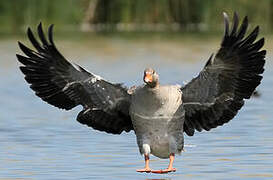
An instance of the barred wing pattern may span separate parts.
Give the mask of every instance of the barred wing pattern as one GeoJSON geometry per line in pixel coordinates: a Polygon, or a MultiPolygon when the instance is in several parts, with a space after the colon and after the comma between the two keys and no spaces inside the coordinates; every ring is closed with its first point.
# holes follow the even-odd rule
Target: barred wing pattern
{"type": "Polygon", "coordinates": [[[230,121],[237,113],[244,104],[244,99],[249,99],[254,90],[260,83],[262,78],[261,74],[263,73],[264,69],[266,50],[260,50],[264,44],[264,37],[255,42],[258,35],[259,29],[258,25],[246,38],[245,35],[248,25],[248,19],[246,16],[238,30],[239,20],[238,15],[234,13],[232,29],[229,28],[229,20],[227,14],[224,12],[225,33],[220,48],[215,56],[212,55],[199,75],[183,87],[181,89],[183,93],[183,100],[186,113],[185,116],[184,130],[188,136],[193,136],[195,131],[201,131],[204,129],[208,131],[212,128],[214,128],[230,121]]]}

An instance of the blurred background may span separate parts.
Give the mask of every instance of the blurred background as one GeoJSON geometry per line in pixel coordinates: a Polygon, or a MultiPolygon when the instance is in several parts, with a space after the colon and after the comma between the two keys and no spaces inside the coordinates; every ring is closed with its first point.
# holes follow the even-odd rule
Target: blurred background
{"type": "Polygon", "coordinates": [[[1,30],[2,33],[19,33],[23,31],[26,26],[35,25],[40,22],[57,24],[60,31],[152,31],[184,31],[209,32],[222,30],[222,12],[225,11],[229,13],[238,12],[243,16],[248,14],[251,23],[261,25],[264,32],[271,32],[273,28],[273,0],[263,0],[258,2],[255,0],[231,0],[227,1],[211,0],[137,0],[66,0],[13,0],[11,1],[0,1],[0,21],[2,25],[1,30]]]}
{"type": "MultiPolygon", "coordinates": [[[[154,179],[249,179],[254,180],[273,179],[272,169],[273,165],[273,120],[272,112],[273,102],[272,90],[273,78],[272,60],[273,0],[164,0],[0,0],[0,180],[13,179],[154,179]],[[144,174],[136,174],[135,169],[143,168],[143,158],[139,155],[134,133],[123,133],[117,136],[96,131],[80,124],[75,120],[81,106],[67,112],[51,106],[41,100],[32,92],[19,69],[20,64],[17,60],[15,54],[23,54],[16,44],[18,40],[33,49],[27,38],[26,31],[29,26],[37,35],[37,25],[42,21],[45,33],[50,24],[54,24],[54,40],[57,47],[67,59],[76,63],[88,70],[103,77],[111,82],[122,82],[128,87],[142,84],[142,77],[144,68],[149,66],[155,68],[159,74],[161,84],[183,84],[183,80],[189,81],[201,70],[209,56],[217,51],[220,45],[224,29],[222,12],[227,12],[231,21],[234,11],[238,12],[241,21],[247,14],[249,21],[248,34],[256,25],[260,26],[260,37],[265,37],[265,48],[267,52],[264,78],[258,89],[259,97],[248,100],[243,108],[232,121],[222,127],[206,132],[197,133],[192,137],[185,136],[185,152],[175,160],[176,173],[164,175],[144,174]]],[[[168,161],[152,157],[151,168],[158,169],[168,165],[168,161]]]]}

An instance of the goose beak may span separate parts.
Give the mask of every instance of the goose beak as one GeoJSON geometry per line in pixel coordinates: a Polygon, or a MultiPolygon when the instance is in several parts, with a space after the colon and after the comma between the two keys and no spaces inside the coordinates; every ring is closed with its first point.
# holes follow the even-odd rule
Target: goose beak
{"type": "Polygon", "coordinates": [[[151,83],[153,80],[153,78],[151,74],[146,73],[144,77],[144,82],[147,83],[151,83]]]}

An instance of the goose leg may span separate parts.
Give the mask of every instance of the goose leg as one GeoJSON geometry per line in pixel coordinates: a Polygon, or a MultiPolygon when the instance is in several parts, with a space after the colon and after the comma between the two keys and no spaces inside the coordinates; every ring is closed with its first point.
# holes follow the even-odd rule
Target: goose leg
{"type": "Polygon", "coordinates": [[[140,173],[144,172],[149,173],[152,171],[149,166],[149,154],[145,154],[144,156],[145,160],[145,168],[143,169],[138,169],[137,172],[142,172],[140,173]]]}
{"type": "Polygon", "coordinates": [[[176,170],[177,169],[173,168],[173,164],[175,156],[174,152],[173,154],[172,152],[169,157],[170,160],[169,165],[167,169],[159,170],[154,170],[150,172],[155,173],[163,174],[164,173],[175,172],[176,170]]]}

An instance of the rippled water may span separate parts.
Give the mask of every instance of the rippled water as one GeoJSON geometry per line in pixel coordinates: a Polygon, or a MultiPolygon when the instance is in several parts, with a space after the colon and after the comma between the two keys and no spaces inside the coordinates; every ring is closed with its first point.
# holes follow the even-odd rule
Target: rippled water
{"type": "MultiPolygon", "coordinates": [[[[259,89],[261,97],[248,100],[246,104],[235,119],[223,126],[208,132],[196,133],[194,137],[185,137],[186,151],[176,158],[175,165],[177,172],[165,175],[141,174],[134,172],[138,168],[142,168],[144,164],[143,159],[139,154],[133,132],[116,135],[111,135],[93,130],[78,123],[75,119],[81,107],[76,108],[67,112],[48,105],[36,97],[27,85],[18,69],[18,64],[15,59],[14,53],[18,50],[13,41],[0,42],[0,51],[2,55],[0,59],[0,158],[0,179],[132,179],[256,179],[273,179],[273,121],[272,116],[273,98],[272,94],[273,72],[271,62],[267,63],[264,79],[259,89]]],[[[79,59],[78,63],[109,80],[116,82],[123,82],[129,86],[142,83],[142,74],[144,67],[153,65],[159,73],[162,83],[181,83],[185,80],[190,80],[201,68],[205,61],[195,61],[191,63],[187,61],[180,61],[181,56],[175,56],[173,51],[163,53],[157,48],[153,49],[136,47],[119,41],[120,52],[124,48],[125,55],[115,54],[109,49],[103,50],[105,54],[92,51],[83,53],[73,50],[74,46],[66,50],[66,54],[74,59],[79,59]]],[[[156,169],[165,168],[168,164],[168,160],[164,160],[152,157],[151,168],[156,169]]],[[[205,50],[194,47],[189,51],[200,53],[200,59],[206,59],[209,55],[205,50]]]]}

